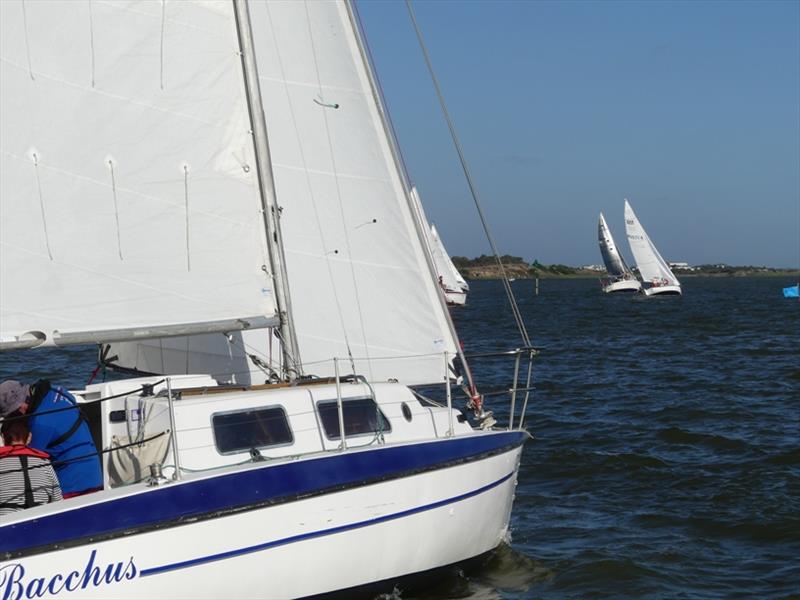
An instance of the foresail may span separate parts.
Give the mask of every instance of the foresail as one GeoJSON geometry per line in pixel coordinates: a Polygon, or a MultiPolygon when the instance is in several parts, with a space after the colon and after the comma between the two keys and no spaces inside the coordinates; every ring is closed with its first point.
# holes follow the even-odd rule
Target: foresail
{"type": "Polygon", "coordinates": [[[598,237],[601,253],[607,272],[612,276],[617,277],[625,275],[629,271],[619,252],[609,228],[601,212],[599,219],[598,226],[598,237]]]}
{"type": "Polygon", "coordinates": [[[275,306],[270,280],[250,129],[232,2],[36,2],[0,2],[0,76],[0,155],[0,342],[6,347],[56,343],[80,343],[238,329],[274,324],[275,306]]]}
{"type": "Polygon", "coordinates": [[[282,354],[280,344],[273,328],[248,331],[236,331],[224,335],[219,333],[145,340],[110,344],[101,348],[101,362],[112,369],[133,372],[139,374],[191,374],[204,373],[210,375],[220,382],[242,385],[260,384],[281,379],[282,370],[282,354]]]}
{"type": "Polygon", "coordinates": [[[343,359],[341,370],[355,370],[373,380],[395,379],[408,384],[441,382],[445,374],[444,351],[455,354],[457,346],[447,321],[414,212],[382,118],[381,109],[348,7],[344,2],[257,2],[250,5],[260,84],[265,109],[277,200],[282,209],[281,222],[295,323],[304,369],[312,375],[333,375],[333,357],[343,359]]]}
{"type": "Polygon", "coordinates": [[[672,285],[679,285],[679,282],[657,250],[639,221],[629,203],[626,199],[624,211],[627,235],[631,250],[643,281],[647,282],[672,285]]]}

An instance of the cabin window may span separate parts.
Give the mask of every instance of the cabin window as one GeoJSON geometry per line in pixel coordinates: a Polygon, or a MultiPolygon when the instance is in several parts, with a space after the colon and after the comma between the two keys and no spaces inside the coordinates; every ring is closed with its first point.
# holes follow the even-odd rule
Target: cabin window
{"type": "MultiPolygon", "coordinates": [[[[391,425],[372,398],[343,399],[343,411],[346,437],[369,434],[370,435],[380,432],[385,433],[391,432],[391,425]]],[[[329,440],[340,440],[338,409],[336,400],[318,402],[318,410],[325,433],[329,440]]]]}
{"type": "Polygon", "coordinates": [[[216,414],[212,415],[212,424],[216,447],[221,454],[228,454],[260,448],[293,444],[293,437],[285,411],[282,407],[271,407],[269,408],[256,408],[216,414]]]}

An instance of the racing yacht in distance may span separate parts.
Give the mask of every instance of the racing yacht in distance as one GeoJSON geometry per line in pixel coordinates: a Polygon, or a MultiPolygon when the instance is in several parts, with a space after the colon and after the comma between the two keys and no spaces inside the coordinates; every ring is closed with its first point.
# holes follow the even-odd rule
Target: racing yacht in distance
{"type": "Polygon", "coordinates": [[[643,281],[651,283],[649,287],[643,289],[643,293],[648,296],[657,295],[681,295],[681,285],[652,242],[636,216],[627,199],[625,199],[624,210],[627,236],[631,250],[643,281]]]}
{"type": "Polygon", "coordinates": [[[625,262],[618,249],[602,212],[599,217],[598,228],[598,239],[602,257],[609,277],[601,279],[602,290],[606,293],[625,292],[634,292],[641,291],[641,285],[625,262]]]}

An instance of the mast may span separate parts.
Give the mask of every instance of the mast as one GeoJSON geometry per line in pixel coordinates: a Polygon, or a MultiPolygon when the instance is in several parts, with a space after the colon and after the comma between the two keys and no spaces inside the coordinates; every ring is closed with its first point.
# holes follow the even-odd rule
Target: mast
{"type": "MultiPolygon", "coordinates": [[[[416,233],[423,247],[429,247],[428,234],[411,197],[412,185],[395,136],[372,64],[367,51],[366,43],[363,38],[356,9],[352,0],[345,0],[345,4],[355,35],[361,55],[385,133],[387,137],[394,161],[400,174],[416,233]]],[[[438,300],[449,330],[456,343],[457,353],[462,365],[472,394],[477,394],[475,383],[447,305],[444,293],[436,283],[438,300]]],[[[430,276],[434,282],[438,282],[438,274],[430,252],[424,252],[430,276]]]]}
{"type": "Polygon", "coordinates": [[[275,286],[276,301],[280,323],[279,327],[283,357],[283,368],[284,376],[291,379],[301,376],[303,371],[291,309],[291,302],[280,225],[280,209],[277,205],[275,186],[266,125],[261,96],[247,0],[233,0],[235,18],[240,48],[248,106],[253,133],[259,189],[263,207],[262,211],[268,244],[270,265],[275,286]]]}

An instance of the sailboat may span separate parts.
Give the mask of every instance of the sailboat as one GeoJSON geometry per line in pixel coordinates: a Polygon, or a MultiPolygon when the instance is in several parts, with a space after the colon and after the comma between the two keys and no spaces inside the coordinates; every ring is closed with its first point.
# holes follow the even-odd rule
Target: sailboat
{"type": "Polygon", "coordinates": [[[440,283],[443,287],[448,304],[460,306],[466,304],[467,293],[469,288],[466,282],[457,270],[445,248],[440,236],[434,224],[431,224],[430,229],[431,244],[433,249],[433,257],[440,283]]]}
{"type": "Polygon", "coordinates": [[[601,279],[602,288],[604,293],[627,292],[637,292],[641,290],[641,285],[629,268],[620,254],[604,216],[601,211],[599,218],[598,227],[598,240],[604,264],[609,275],[609,279],[601,279]]]}
{"type": "Polygon", "coordinates": [[[406,580],[481,560],[507,538],[521,451],[528,434],[521,428],[527,399],[515,423],[514,386],[508,427],[500,428],[484,410],[423,243],[425,232],[412,207],[407,182],[351,2],[251,2],[237,0],[212,2],[0,2],[0,169],[0,350],[98,344],[215,337],[231,347],[257,332],[281,358],[259,357],[278,381],[230,385],[231,377],[169,373],[97,383],[75,391],[102,455],[104,490],[0,517],[0,598],[284,598],[390,592],[406,580]],[[472,413],[455,409],[451,387],[463,381],[472,413]],[[436,384],[444,397],[437,403],[409,386],[436,384]]]}
{"type": "Polygon", "coordinates": [[[410,192],[417,217],[423,225],[426,233],[425,240],[425,246],[435,267],[439,284],[445,296],[447,303],[452,306],[463,306],[466,302],[467,294],[469,287],[452,262],[434,225],[428,221],[416,186],[412,186],[410,192]]]}
{"type": "Polygon", "coordinates": [[[643,281],[650,284],[649,287],[644,288],[643,293],[648,296],[661,295],[681,295],[681,287],[679,282],[652,242],[636,216],[627,199],[625,199],[624,212],[627,236],[631,250],[643,281]]]}

